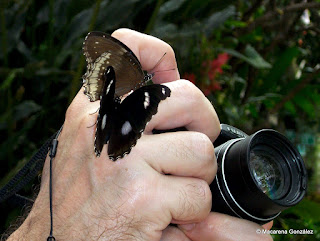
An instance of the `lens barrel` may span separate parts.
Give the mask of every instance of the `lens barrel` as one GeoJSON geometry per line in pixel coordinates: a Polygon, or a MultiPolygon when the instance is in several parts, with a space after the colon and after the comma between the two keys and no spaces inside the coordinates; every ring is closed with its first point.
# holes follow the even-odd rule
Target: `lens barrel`
{"type": "Polygon", "coordinates": [[[295,205],[303,198],[306,192],[307,184],[307,173],[302,158],[299,153],[289,140],[275,130],[261,130],[250,136],[241,138],[232,139],[215,148],[215,153],[217,158],[218,168],[216,177],[210,186],[212,193],[212,211],[219,212],[246,219],[259,223],[265,223],[270,221],[279,215],[282,210],[295,205]]]}

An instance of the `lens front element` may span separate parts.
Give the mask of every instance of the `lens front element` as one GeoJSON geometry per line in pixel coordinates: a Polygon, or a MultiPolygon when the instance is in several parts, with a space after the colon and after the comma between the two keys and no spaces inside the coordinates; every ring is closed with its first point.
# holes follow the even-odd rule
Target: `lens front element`
{"type": "Polygon", "coordinates": [[[275,200],[282,198],[286,193],[288,191],[285,187],[285,183],[288,183],[284,180],[291,177],[285,175],[285,170],[280,163],[284,162],[283,158],[279,155],[275,156],[269,152],[263,151],[259,149],[254,149],[250,151],[249,167],[255,182],[262,192],[266,194],[270,199],[275,200]]]}

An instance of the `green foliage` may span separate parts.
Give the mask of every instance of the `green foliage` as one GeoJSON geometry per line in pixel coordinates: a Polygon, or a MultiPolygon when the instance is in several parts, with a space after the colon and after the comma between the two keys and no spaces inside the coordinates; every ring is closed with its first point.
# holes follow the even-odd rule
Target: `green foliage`
{"type": "MultiPolygon", "coordinates": [[[[0,81],[1,110],[0,117],[0,133],[3,138],[0,144],[1,182],[2,186],[46,139],[60,127],[63,122],[66,109],[81,85],[81,77],[85,70],[85,63],[82,53],[82,43],[87,32],[94,30],[109,32],[121,27],[126,27],[151,34],[168,42],[175,50],[181,76],[188,78],[198,85],[212,102],[222,122],[234,125],[250,133],[260,128],[273,128],[280,131],[291,130],[298,136],[304,133],[319,133],[320,105],[319,63],[320,55],[319,37],[320,29],[319,4],[309,8],[310,24],[304,23],[300,17],[306,7],[320,2],[316,1],[295,5],[289,5],[288,1],[244,1],[218,0],[213,2],[209,0],[131,0],[125,1],[107,0],[87,1],[67,0],[47,1],[31,0],[27,1],[18,0],[14,1],[2,1],[0,7],[0,81]]],[[[315,193],[320,193],[320,183],[312,182],[308,199],[297,206],[286,211],[275,224],[275,228],[305,228],[314,229],[316,234],[312,237],[276,236],[276,240],[319,240],[319,200],[310,198],[315,193]]],[[[315,169],[319,165],[319,148],[307,147],[306,161],[313,180],[320,180],[316,175],[320,175],[315,169]],[[308,160],[308,156],[316,157],[308,160]]],[[[7,215],[11,221],[17,212],[1,206],[2,218],[0,226],[8,227],[7,215]]],[[[302,144],[295,138],[295,144],[302,144]]],[[[25,192],[32,195],[30,190],[25,192]]]]}
{"type": "Polygon", "coordinates": [[[296,207],[285,210],[275,222],[273,229],[281,229],[288,230],[289,235],[274,235],[274,240],[278,241],[287,240],[320,240],[320,232],[319,228],[320,224],[320,204],[310,200],[305,199],[299,203],[296,207]],[[299,230],[308,229],[313,231],[313,235],[294,235],[289,233],[289,229],[299,230]]]}
{"type": "Polygon", "coordinates": [[[255,68],[260,69],[267,69],[271,68],[271,64],[265,61],[260,55],[251,45],[247,45],[244,50],[244,54],[242,54],[237,51],[233,49],[225,49],[223,48],[219,49],[220,51],[225,52],[231,55],[232,56],[237,58],[247,63],[255,68]]]}

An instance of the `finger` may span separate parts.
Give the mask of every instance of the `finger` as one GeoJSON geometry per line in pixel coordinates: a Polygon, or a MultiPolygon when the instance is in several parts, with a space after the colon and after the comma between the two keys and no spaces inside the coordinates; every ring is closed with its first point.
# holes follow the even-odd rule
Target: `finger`
{"type": "Polygon", "coordinates": [[[189,130],[200,132],[206,134],[213,142],[220,133],[220,123],[217,115],[211,103],[210,102],[197,87],[190,82],[185,80],[179,80],[164,84],[169,87],[171,91],[170,97],[160,103],[158,109],[158,113],[154,116],[146,127],[145,132],[146,134],[150,134],[153,129],[166,130],[181,127],[185,127],[189,130]]]}
{"type": "Polygon", "coordinates": [[[83,90],[82,88],[81,88],[69,106],[66,112],[66,120],[72,123],[71,124],[70,126],[77,128],[77,123],[83,120],[83,118],[87,118],[89,120],[88,124],[90,124],[92,119],[94,121],[97,117],[97,110],[99,109],[100,103],[99,101],[91,102],[89,101],[87,96],[84,95],[83,90]]]}
{"type": "Polygon", "coordinates": [[[168,226],[164,231],[163,229],[162,235],[160,241],[191,241],[179,228],[171,226],[168,226]]]}
{"type": "Polygon", "coordinates": [[[273,225],[273,221],[271,221],[267,223],[263,225],[262,224],[263,229],[270,230],[271,229],[273,225]]]}
{"type": "MultiPolygon", "coordinates": [[[[90,102],[87,97],[83,93],[82,88],[77,94],[68,108],[63,128],[59,138],[63,141],[58,146],[64,146],[63,151],[58,151],[57,155],[63,155],[68,152],[71,156],[74,155],[80,150],[84,153],[90,156],[94,156],[94,139],[96,127],[95,125],[97,120],[97,111],[99,107],[99,102],[90,102]]],[[[57,160],[61,160],[58,157],[57,160]]]]}
{"type": "Polygon", "coordinates": [[[230,241],[247,240],[267,240],[271,241],[272,239],[270,235],[258,232],[263,228],[255,223],[251,222],[247,220],[237,218],[223,214],[217,213],[211,213],[203,222],[179,226],[182,230],[191,240],[196,241],[210,241],[217,240],[222,241],[226,240],[230,241]]]}
{"type": "Polygon", "coordinates": [[[204,134],[198,132],[186,131],[185,132],[165,133],[157,135],[144,135],[138,143],[134,151],[139,152],[139,155],[155,170],[160,173],[181,176],[186,176],[199,178],[211,183],[214,178],[217,169],[216,158],[214,154],[214,148],[210,139],[204,134]]]}
{"type": "Polygon", "coordinates": [[[180,77],[177,66],[174,52],[171,46],[163,41],[159,39],[152,36],[137,32],[133,30],[123,28],[119,29],[112,33],[112,36],[116,38],[122,42],[130,48],[135,54],[140,61],[142,66],[144,70],[155,72],[155,75],[153,79],[153,83],[162,83],[180,79],[180,77]],[[164,58],[160,59],[165,55],[164,58]]]}
{"type": "Polygon", "coordinates": [[[184,223],[197,222],[206,218],[210,212],[211,208],[212,195],[209,186],[207,182],[203,180],[195,178],[173,176],[169,175],[163,175],[161,181],[162,188],[159,190],[166,190],[162,193],[159,193],[160,197],[161,205],[165,211],[169,212],[169,214],[172,218],[171,224],[172,223],[180,224],[184,223]]]}

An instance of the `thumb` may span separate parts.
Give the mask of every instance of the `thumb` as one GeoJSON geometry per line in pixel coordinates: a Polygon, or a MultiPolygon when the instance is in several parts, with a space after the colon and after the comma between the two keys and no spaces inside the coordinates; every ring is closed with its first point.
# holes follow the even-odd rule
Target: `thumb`
{"type": "MultiPolygon", "coordinates": [[[[246,220],[237,218],[224,214],[211,212],[207,218],[201,222],[191,224],[179,225],[179,227],[185,234],[188,238],[194,241],[208,241],[217,240],[222,241],[226,240],[230,241],[247,240],[272,240],[271,236],[263,233],[258,233],[257,230],[261,230],[263,228],[257,224],[246,220]]],[[[271,224],[267,225],[271,227],[271,224]]]]}
{"type": "Polygon", "coordinates": [[[162,235],[160,241],[173,241],[171,240],[178,241],[191,241],[179,228],[171,226],[168,226],[164,231],[163,229],[162,235]]]}

